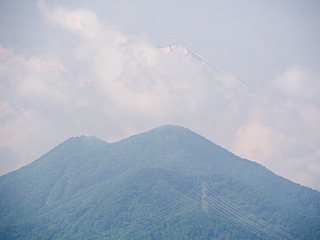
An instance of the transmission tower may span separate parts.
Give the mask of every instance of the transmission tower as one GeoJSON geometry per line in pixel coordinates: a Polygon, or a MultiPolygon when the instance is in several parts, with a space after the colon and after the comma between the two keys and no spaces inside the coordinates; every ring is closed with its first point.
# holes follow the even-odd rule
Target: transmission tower
{"type": "Polygon", "coordinates": [[[202,182],[202,188],[201,192],[202,194],[201,198],[202,202],[202,211],[207,212],[208,212],[207,194],[207,184],[206,182],[202,182]]]}

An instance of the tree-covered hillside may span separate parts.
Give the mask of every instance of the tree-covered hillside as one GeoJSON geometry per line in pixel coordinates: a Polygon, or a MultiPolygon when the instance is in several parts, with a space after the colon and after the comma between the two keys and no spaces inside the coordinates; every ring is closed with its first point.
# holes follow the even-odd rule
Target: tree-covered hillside
{"type": "Polygon", "coordinates": [[[320,239],[320,193],[292,182],[276,175],[259,164],[240,158],[191,131],[182,127],[166,126],[133,136],[118,142],[109,144],[94,137],[77,137],[69,139],[32,163],[16,171],[0,177],[0,239],[225,239],[320,239]]]}

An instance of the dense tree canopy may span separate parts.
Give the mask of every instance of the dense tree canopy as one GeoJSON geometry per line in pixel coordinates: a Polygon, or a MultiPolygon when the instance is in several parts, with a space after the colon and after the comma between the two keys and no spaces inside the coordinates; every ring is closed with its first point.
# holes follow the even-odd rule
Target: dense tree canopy
{"type": "Polygon", "coordinates": [[[32,163],[16,171],[0,177],[0,239],[224,239],[320,239],[320,193],[293,183],[274,174],[259,164],[240,158],[191,131],[181,127],[165,126],[110,144],[93,137],[77,137],[69,139],[32,163]],[[207,206],[208,211],[203,211],[203,205],[207,206]]]}

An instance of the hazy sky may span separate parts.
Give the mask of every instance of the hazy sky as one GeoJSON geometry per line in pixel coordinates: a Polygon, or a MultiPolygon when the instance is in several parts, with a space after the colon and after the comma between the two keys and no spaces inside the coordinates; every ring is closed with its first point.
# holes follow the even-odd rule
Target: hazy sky
{"type": "Polygon", "coordinates": [[[44,1],[0,0],[0,175],[13,170],[34,160],[68,138],[80,135],[93,135],[110,142],[166,124],[174,124],[187,127],[240,156],[260,163],[280,175],[302,184],[320,190],[320,1],[200,1],[137,1],[104,1],[100,0],[88,1],[44,1]]]}

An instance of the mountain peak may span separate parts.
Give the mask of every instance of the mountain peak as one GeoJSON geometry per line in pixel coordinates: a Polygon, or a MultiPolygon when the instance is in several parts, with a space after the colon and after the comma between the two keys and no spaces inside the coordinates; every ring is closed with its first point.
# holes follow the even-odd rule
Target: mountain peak
{"type": "Polygon", "coordinates": [[[80,136],[72,137],[66,140],[57,147],[61,147],[64,146],[68,146],[68,147],[76,145],[83,146],[90,146],[99,145],[108,144],[108,143],[101,139],[94,136],[86,136],[82,135],[80,136]]]}
{"type": "Polygon", "coordinates": [[[150,130],[144,133],[136,135],[137,136],[144,138],[156,140],[157,139],[160,141],[164,140],[169,141],[186,142],[188,138],[189,140],[195,137],[201,139],[205,139],[205,138],[201,136],[187,128],[180,126],[169,124],[168,124],[150,130]]]}
{"type": "Polygon", "coordinates": [[[106,239],[184,239],[186,235],[191,239],[223,239],[227,238],[238,239],[255,239],[261,235],[266,239],[295,239],[282,237],[253,222],[251,216],[255,215],[261,224],[261,219],[284,230],[301,239],[320,239],[319,214],[320,205],[318,192],[299,186],[277,176],[260,165],[240,158],[234,155],[194,132],[184,127],[172,125],[164,125],[144,133],[138,134],[118,142],[109,144],[95,137],[87,137],[83,136],[70,138],[41,158],[16,172],[0,177],[0,239],[81,239],[85,238],[106,239]],[[201,213],[201,197],[204,191],[200,189],[206,181],[208,200],[210,211],[201,213]],[[241,220],[229,216],[232,210],[241,220]],[[251,215],[247,214],[237,209],[246,209],[251,215]],[[243,226],[254,230],[248,232],[243,226]]]}
{"type": "Polygon", "coordinates": [[[203,56],[194,50],[188,48],[180,44],[174,44],[169,46],[161,48],[161,51],[167,55],[183,57],[183,59],[188,59],[193,62],[194,62],[199,66],[208,71],[212,74],[212,79],[218,78],[217,79],[218,83],[219,82],[223,81],[226,85],[227,86],[235,86],[239,87],[247,92],[252,92],[253,90],[244,82],[235,76],[230,72],[229,72],[222,67],[215,63],[207,59],[203,56]],[[222,75],[226,77],[221,78],[222,75]]]}
{"type": "Polygon", "coordinates": [[[190,131],[189,129],[182,126],[175,125],[171,124],[165,124],[167,125],[163,125],[159,127],[155,128],[149,131],[156,131],[161,132],[161,131],[165,132],[170,131],[190,131]]]}
{"type": "Polygon", "coordinates": [[[188,49],[184,46],[179,44],[175,44],[165,47],[161,48],[162,51],[167,54],[174,53],[180,53],[187,54],[189,53],[188,49]]]}

